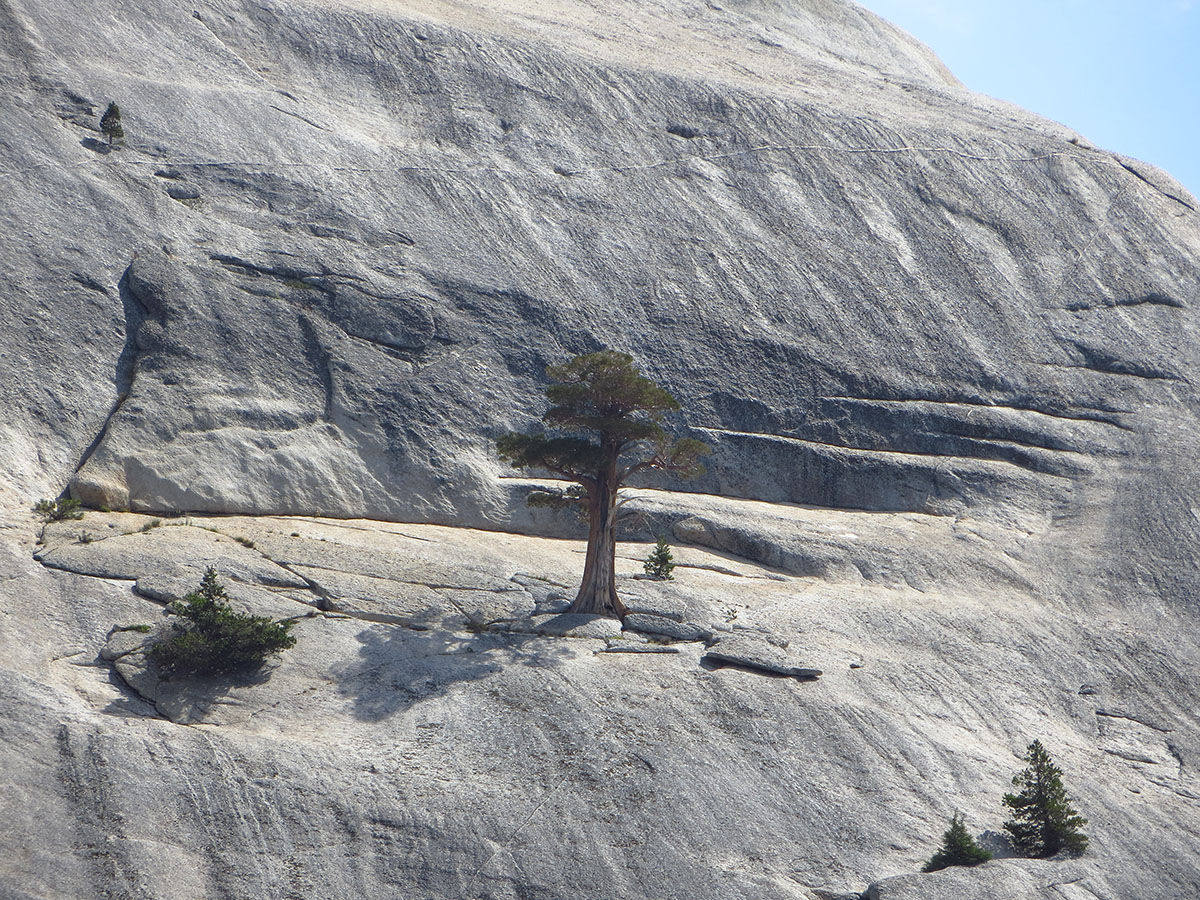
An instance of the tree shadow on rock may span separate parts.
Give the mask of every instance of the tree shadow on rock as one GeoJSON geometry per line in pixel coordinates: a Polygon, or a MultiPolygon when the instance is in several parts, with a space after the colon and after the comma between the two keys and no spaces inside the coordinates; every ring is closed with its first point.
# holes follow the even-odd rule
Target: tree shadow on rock
{"type": "Polygon", "coordinates": [[[214,713],[222,707],[248,707],[257,708],[259,704],[237,698],[239,691],[262,685],[270,679],[272,673],[278,666],[277,659],[254,671],[205,677],[182,677],[159,681],[155,698],[155,706],[159,713],[178,723],[197,723],[214,721],[214,713]]]}
{"type": "MultiPolygon", "coordinates": [[[[179,676],[169,679],[161,677],[157,667],[147,659],[144,652],[134,651],[113,660],[112,665],[121,682],[136,695],[154,707],[158,714],[178,724],[212,723],[221,719],[222,708],[251,708],[256,705],[246,691],[267,682],[280,664],[280,659],[271,659],[255,670],[211,676],[179,676]]],[[[115,700],[107,711],[117,714],[136,712],[135,704],[128,700],[122,709],[115,700]]]]}
{"type": "Polygon", "coordinates": [[[98,656],[92,663],[98,667],[107,667],[107,683],[117,691],[119,696],[109,701],[102,711],[107,714],[123,718],[144,718],[158,715],[152,702],[131,687],[110,663],[98,656]]]}
{"type": "Polygon", "coordinates": [[[550,668],[559,666],[566,648],[557,641],[528,634],[491,633],[465,634],[445,629],[415,630],[410,628],[377,626],[363,629],[357,636],[361,644],[358,660],[338,674],[340,692],[352,699],[355,716],[362,721],[378,722],[425,700],[447,694],[458,684],[483,680],[516,665],[550,668]]]}
{"type": "Polygon", "coordinates": [[[95,138],[88,137],[80,141],[81,146],[94,152],[106,155],[113,151],[107,142],[99,140],[95,138]]]}
{"type": "Polygon", "coordinates": [[[992,853],[994,858],[999,859],[1019,857],[1012,844],[1010,837],[1004,832],[993,830],[986,830],[976,838],[980,846],[992,853]]]}

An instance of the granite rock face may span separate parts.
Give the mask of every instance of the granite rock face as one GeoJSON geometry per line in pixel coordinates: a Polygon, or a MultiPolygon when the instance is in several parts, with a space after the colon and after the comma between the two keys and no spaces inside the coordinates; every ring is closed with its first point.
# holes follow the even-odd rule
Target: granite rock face
{"type": "MultiPolygon", "coordinates": [[[[981,596],[971,573],[925,588],[842,573],[790,574],[706,548],[679,546],[674,582],[637,578],[652,542],[619,545],[619,589],[639,610],[627,624],[537,613],[538,596],[578,573],[581,542],[443,526],[289,517],[180,517],[146,530],[146,516],[89,512],[82,522],[49,525],[36,549],[9,539],[1,572],[6,588],[0,761],[17,802],[0,835],[16,852],[0,863],[0,887],[15,896],[252,897],[625,897],[802,898],[852,896],[887,898],[1044,898],[1061,885],[1069,897],[1188,896],[1200,879],[1194,853],[1200,732],[1191,716],[1196,636],[1169,601],[1148,595],[1133,604],[1077,603],[1001,580],[981,596]],[[1017,754],[1034,734],[1050,745],[1089,824],[1092,848],[1082,860],[997,860],[979,868],[917,876],[955,808],[994,847],[1017,754]],[[145,659],[144,647],[167,630],[164,605],[213,566],[237,607],[295,621],[296,646],[256,672],[233,679],[162,680],[145,659]],[[705,631],[712,643],[640,630],[649,618],[705,631]],[[174,581],[147,576],[151,562],[174,581]]],[[[790,507],[791,531],[861,517],[862,542],[952,547],[958,536],[930,537],[910,514],[839,513],[790,507]]],[[[1010,558],[1010,545],[998,540],[975,546],[981,572],[1010,558]]],[[[760,502],[722,500],[721,518],[762,519],[760,502]]],[[[713,514],[712,500],[674,497],[691,519],[713,514]]]]}
{"type": "Polygon", "coordinates": [[[498,526],[513,507],[489,438],[535,419],[545,363],[605,345],[626,349],[684,401],[680,424],[717,447],[703,490],[749,498],[855,508],[1017,516],[1063,515],[1117,485],[1172,469],[1175,435],[1191,427],[1198,239],[1196,202],[1161,173],[1092,148],[1065,128],[966,92],[918,45],[846,3],[610,4],[585,25],[564,2],[535,11],[496,0],[467,13],[430,3],[250,3],[87,5],[16,1],[7,6],[7,215],[36,224],[7,234],[9,355],[41,362],[8,384],[13,485],[48,490],[70,477],[71,493],[96,505],[151,511],[327,514],[498,526]],[[100,153],[88,111],[112,97],[125,109],[127,146],[100,153]],[[43,454],[35,466],[19,448],[36,441],[43,454]]]}
{"type": "Polygon", "coordinates": [[[0,830],[0,890],[19,897],[815,897],[872,891],[881,898],[1200,895],[1196,605],[1200,218],[1197,201],[1162,171],[1096,148],[1065,127],[968,91],[919,43],[844,0],[538,0],[198,0],[0,0],[0,254],[7,271],[0,326],[0,770],[13,805],[0,830]],[[684,403],[674,426],[714,445],[709,474],[680,495],[650,481],[631,489],[632,537],[673,536],[681,563],[673,583],[636,579],[646,546],[622,543],[622,592],[635,616],[625,629],[559,619],[582,565],[576,522],[521,507],[528,484],[496,461],[493,436],[538,419],[545,364],[601,346],[626,350],[684,403]],[[978,829],[999,828],[998,796],[1033,736],[1053,748],[1092,823],[1093,851],[1076,863],[1001,860],[970,871],[914,876],[956,808],[978,829]],[[298,645],[255,679],[227,687],[161,684],[138,650],[168,601],[193,585],[215,564],[244,609],[297,620],[298,645]],[[700,663],[711,642],[822,671],[812,683],[700,663]],[[24,509],[63,488],[103,512],[38,532],[24,509]],[[110,99],[123,109],[125,145],[108,148],[97,123],[110,99]]]}

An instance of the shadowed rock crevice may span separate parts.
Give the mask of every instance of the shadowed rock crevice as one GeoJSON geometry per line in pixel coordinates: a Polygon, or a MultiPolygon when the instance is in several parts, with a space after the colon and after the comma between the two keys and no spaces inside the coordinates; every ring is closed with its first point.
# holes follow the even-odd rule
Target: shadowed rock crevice
{"type": "MultiPolygon", "coordinates": [[[[113,381],[117,396],[94,440],[84,449],[75,472],[82,470],[96,449],[104,440],[114,419],[118,416],[131,391],[137,373],[139,353],[139,331],[150,312],[136,292],[136,287],[131,286],[130,274],[131,268],[127,268],[118,284],[118,292],[121,300],[124,319],[124,344],[116,362],[113,381]]],[[[79,497],[92,505],[104,505],[104,498],[79,497]]]]}

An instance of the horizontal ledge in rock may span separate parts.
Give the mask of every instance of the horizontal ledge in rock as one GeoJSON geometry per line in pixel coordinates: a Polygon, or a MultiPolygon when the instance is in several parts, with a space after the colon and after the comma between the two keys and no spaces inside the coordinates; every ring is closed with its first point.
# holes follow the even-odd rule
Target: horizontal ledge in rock
{"type": "Polygon", "coordinates": [[[770,664],[763,664],[753,661],[718,653],[706,653],[700,662],[710,664],[714,668],[721,668],[725,667],[738,668],[774,677],[790,677],[806,681],[818,679],[823,674],[822,670],[814,668],[777,666],[770,664]]]}
{"type": "Polygon", "coordinates": [[[780,649],[762,640],[738,638],[720,640],[701,657],[701,664],[710,668],[733,667],[775,677],[791,677],[800,680],[815,680],[824,673],[819,669],[794,665],[780,649]]]}
{"type": "Polygon", "coordinates": [[[542,614],[493,626],[490,630],[515,633],[523,633],[557,637],[604,639],[619,637],[621,630],[621,621],[611,617],[587,614],[558,613],[560,614],[542,614]]]}
{"type": "Polygon", "coordinates": [[[615,643],[596,651],[596,653],[656,654],[675,654],[679,653],[678,647],[666,644],[644,643],[615,643]]]}

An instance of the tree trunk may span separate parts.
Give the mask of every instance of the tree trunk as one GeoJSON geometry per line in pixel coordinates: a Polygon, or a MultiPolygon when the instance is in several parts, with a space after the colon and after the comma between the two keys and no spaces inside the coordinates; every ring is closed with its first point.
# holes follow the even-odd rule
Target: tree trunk
{"type": "Polygon", "coordinates": [[[616,459],[588,494],[588,509],[589,531],[586,559],[582,585],[568,612],[604,615],[623,619],[628,611],[617,595],[615,584],[615,534],[617,490],[616,459]]]}

